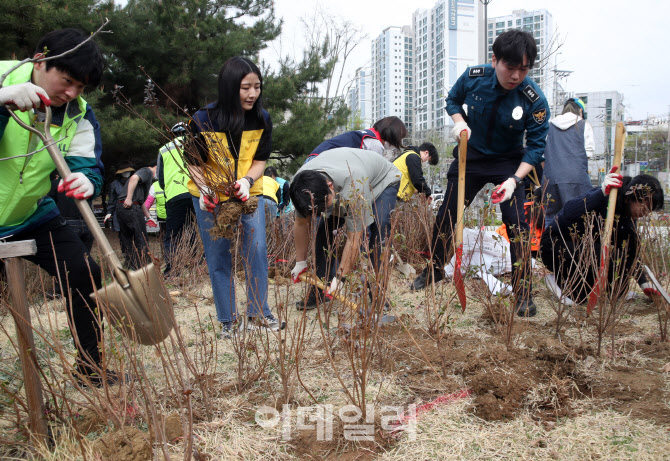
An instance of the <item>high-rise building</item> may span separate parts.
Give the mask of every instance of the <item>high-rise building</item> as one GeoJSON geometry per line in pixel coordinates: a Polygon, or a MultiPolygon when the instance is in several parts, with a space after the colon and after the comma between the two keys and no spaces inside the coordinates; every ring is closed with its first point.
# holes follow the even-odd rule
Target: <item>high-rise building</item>
{"type": "Polygon", "coordinates": [[[554,107],[553,103],[554,95],[554,66],[550,56],[554,51],[552,47],[555,41],[555,32],[552,15],[545,8],[531,11],[521,10],[514,10],[511,15],[488,18],[487,31],[487,58],[490,63],[493,55],[492,46],[497,36],[506,30],[515,29],[523,29],[532,33],[537,43],[538,53],[534,66],[529,75],[540,87],[550,103],[550,107],[554,107]]]}
{"type": "Polygon", "coordinates": [[[483,20],[483,6],[479,1],[463,0],[438,0],[431,9],[419,9],[414,12],[412,22],[415,43],[413,93],[414,99],[411,113],[417,133],[433,129],[445,134],[447,125],[451,124],[451,120],[445,110],[447,94],[460,75],[464,72],[466,67],[480,64],[478,52],[480,40],[480,24],[483,20]]]}
{"type": "Polygon", "coordinates": [[[348,93],[347,104],[351,111],[349,122],[351,128],[368,128],[374,124],[373,118],[372,81],[371,74],[369,70],[359,67],[356,71],[354,80],[351,88],[348,93]]]}
{"type": "Polygon", "coordinates": [[[385,29],[377,38],[372,41],[372,59],[371,64],[373,89],[372,94],[372,117],[374,121],[387,116],[398,116],[407,126],[410,131],[412,124],[411,114],[413,82],[413,34],[410,26],[397,27],[392,26],[385,29]]]}

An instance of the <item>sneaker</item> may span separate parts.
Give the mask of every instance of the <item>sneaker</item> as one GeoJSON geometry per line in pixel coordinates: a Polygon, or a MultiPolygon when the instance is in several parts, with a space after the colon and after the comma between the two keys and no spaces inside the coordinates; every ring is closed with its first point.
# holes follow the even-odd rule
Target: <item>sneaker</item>
{"type": "MultiPolygon", "coordinates": [[[[431,277],[431,267],[427,266],[422,272],[413,282],[410,286],[410,291],[417,291],[426,288],[428,284],[431,277]]],[[[432,278],[434,278],[433,282],[436,283],[444,279],[444,271],[442,268],[438,268],[434,267],[432,273],[434,274],[432,278]]]]}
{"type": "Polygon", "coordinates": [[[311,289],[306,299],[301,300],[296,303],[296,310],[314,310],[317,306],[317,291],[319,297],[318,302],[321,304],[328,302],[330,302],[330,298],[326,297],[321,290],[311,289]]]}
{"type": "Polygon", "coordinates": [[[223,324],[222,322],[222,327],[221,332],[216,336],[220,339],[232,339],[234,335],[235,335],[239,332],[235,326],[234,322],[224,322],[223,324]]]}
{"type": "Polygon", "coordinates": [[[285,322],[281,322],[277,319],[271,314],[262,319],[258,318],[250,317],[248,319],[247,330],[254,330],[263,328],[268,329],[274,332],[281,330],[285,328],[286,324],[285,322]]]}
{"type": "Polygon", "coordinates": [[[531,297],[525,297],[521,296],[517,299],[516,308],[516,312],[519,317],[534,317],[536,314],[536,307],[531,297]]]}

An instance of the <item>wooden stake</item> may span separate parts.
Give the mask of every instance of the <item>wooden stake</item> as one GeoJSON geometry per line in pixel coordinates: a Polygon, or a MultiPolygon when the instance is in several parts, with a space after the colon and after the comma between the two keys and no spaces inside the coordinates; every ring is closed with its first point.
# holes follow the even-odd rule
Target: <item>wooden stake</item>
{"type": "MultiPolygon", "coordinates": [[[[15,322],[19,349],[24,381],[24,386],[29,412],[30,428],[34,435],[40,443],[47,445],[49,439],[41,384],[38,372],[38,368],[32,327],[25,284],[25,269],[23,259],[12,257],[4,260],[7,272],[8,285],[12,303],[10,310],[15,322]]],[[[2,243],[0,247],[8,250],[11,243],[2,243]]],[[[36,251],[35,242],[32,240],[33,255],[36,251]]],[[[22,249],[24,255],[32,253],[25,253],[27,247],[22,249]]],[[[11,242],[15,243],[27,243],[25,242],[11,242]]]]}

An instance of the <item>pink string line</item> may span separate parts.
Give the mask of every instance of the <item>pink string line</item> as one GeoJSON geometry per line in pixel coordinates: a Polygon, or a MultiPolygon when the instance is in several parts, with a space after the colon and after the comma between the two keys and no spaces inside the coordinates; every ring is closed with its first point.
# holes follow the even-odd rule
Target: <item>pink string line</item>
{"type": "Polygon", "coordinates": [[[401,426],[407,422],[413,420],[418,419],[420,415],[431,410],[438,405],[444,405],[453,403],[464,398],[467,398],[471,396],[471,391],[467,387],[454,393],[449,394],[445,394],[436,398],[435,400],[424,404],[417,407],[414,414],[408,414],[406,411],[400,418],[396,424],[393,424],[393,428],[392,432],[394,433],[402,430],[401,426]]]}

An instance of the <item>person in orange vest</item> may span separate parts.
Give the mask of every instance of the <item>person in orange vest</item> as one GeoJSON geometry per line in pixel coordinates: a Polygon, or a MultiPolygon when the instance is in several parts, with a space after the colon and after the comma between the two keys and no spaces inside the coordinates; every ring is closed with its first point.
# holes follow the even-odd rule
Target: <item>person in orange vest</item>
{"type": "MultiPolygon", "coordinates": [[[[541,202],[542,191],[539,187],[534,193],[534,200],[525,202],[524,205],[525,218],[530,227],[531,251],[531,256],[536,258],[540,249],[540,242],[544,228],[545,209],[541,202]]],[[[509,242],[510,242],[507,232],[506,225],[503,224],[495,231],[509,242]]]]}

